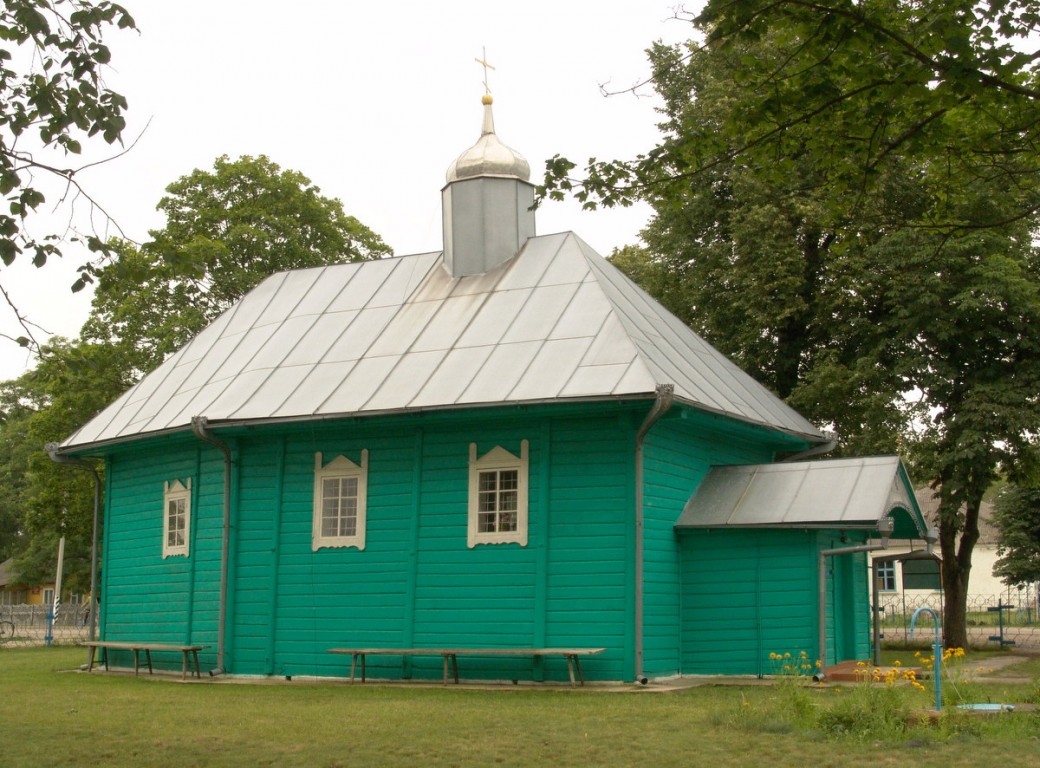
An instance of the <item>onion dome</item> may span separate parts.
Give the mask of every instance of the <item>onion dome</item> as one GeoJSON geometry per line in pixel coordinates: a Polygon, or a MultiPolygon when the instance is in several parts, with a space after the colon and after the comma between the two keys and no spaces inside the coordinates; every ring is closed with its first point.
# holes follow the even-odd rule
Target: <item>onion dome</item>
{"type": "Polygon", "coordinates": [[[447,170],[446,179],[448,183],[465,179],[481,176],[512,178],[528,181],[530,176],[530,167],[528,161],[517,152],[501,142],[495,133],[492,111],[492,96],[486,93],[482,98],[484,109],[482,132],[477,142],[458,157],[447,170]]]}

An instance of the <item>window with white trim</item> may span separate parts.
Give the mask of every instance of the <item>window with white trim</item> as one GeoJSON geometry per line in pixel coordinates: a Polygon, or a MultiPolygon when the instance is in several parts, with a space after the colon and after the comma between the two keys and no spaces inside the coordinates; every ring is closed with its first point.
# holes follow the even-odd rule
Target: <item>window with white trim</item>
{"type": "Polygon", "coordinates": [[[528,441],[523,439],[519,458],[499,445],[478,459],[476,443],[470,443],[469,460],[468,546],[472,548],[480,544],[516,543],[526,547],[528,526],[528,441]]]}
{"type": "Polygon", "coordinates": [[[877,586],[879,591],[896,591],[896,571],[894,562],[884,562],[878,564],[877,571],[877,586]]]}
{"type": "Polygon", "coordinates": [[[162,558],[177,556],[187,557],[189,553],[190,520],[191,514],[191,481],[189,477],[186,485],[177,480],[172,483],[164,482],[163,539],[162,558]]]}
{"type": "Polygon", "coordinates": [[[323,467],[321,452],[315,453],[315,469],[312,538],[312,550],[316,551],[321,548],[354,547],[364,550],[367,503],[367,480],[368,450],[361,451],[360,465],[341,455],[323,467]]]}

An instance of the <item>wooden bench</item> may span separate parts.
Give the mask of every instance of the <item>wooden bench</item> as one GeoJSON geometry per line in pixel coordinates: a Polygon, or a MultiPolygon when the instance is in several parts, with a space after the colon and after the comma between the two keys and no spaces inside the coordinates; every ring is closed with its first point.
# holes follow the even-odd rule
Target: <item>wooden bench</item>
{"type": "Polygon", "coordinates": [[[183,658],[182,667],[182,679],[186,679],[189,669],[189,655],[194,662],[193,676],[201,678],[201,672],[198,657],[198,651],[210,647],[206,645],[183,645],[155,642],[107,641],[87,641],[82,644],[90,648],[87,671],[91,671],[94,665],[95,655],[98,648],[102,649],[102,658],[107,672],[108,668],[108,649],[132,651],[134,659],[134,672],[137,676],[139,669],[139,653],[144,650],[149,673],[153,673],[151,651],[164,652],[180,652],[183,658]]]}
{"type": "Polygon", "coordinates": [[[580,664],[580,657],[604,653],[606,648],[331,648],[327,653],[352,655],[350,681],[354,683],[357,664],[359,659],[361,663],[361,681],[365,683],[366,675],[365,659],[367,655],[432,656],[440,655],[443,659],[443,683],[447,684],[449,677],[449,662],[451,666],[455,684],[459,683],[457,656],[529,656],[534,657],[560,655],[566,659],[571,686],[576,684],[576,674],[581,686],[585,684],[580,664]]]}

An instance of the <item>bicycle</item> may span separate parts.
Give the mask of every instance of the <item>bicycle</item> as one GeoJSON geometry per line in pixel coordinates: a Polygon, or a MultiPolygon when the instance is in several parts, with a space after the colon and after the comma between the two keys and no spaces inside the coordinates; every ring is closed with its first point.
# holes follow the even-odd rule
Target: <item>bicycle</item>
{"type": "Polygon", "coordinates": [[[0,612],[0,642],[13,639],[15,631],[15,626],[13,621],[2,619],[3,614],[0,612]]]}

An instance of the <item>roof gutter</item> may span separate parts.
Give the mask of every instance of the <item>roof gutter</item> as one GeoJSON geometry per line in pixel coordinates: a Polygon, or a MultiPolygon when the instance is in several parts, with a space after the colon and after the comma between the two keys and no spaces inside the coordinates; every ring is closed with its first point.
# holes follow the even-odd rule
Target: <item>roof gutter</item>
{"type": "Polygon", "coordinates": [[[209,672],[211,676],[225,673],[225,631],[227,606],[229,558],[231,498],[231,478],[232,458],[229,446],[218,438],[208,429],[208,420],[203,416],[194,416],[191,421],[192,432],[201,440],[214,446],[223,453],[225,463],[224,472],[223,513],[219,603],[217,637],[217,667],[209,672]]]}
{"type": "Polygon", "coordinates": [[[829,453],[837,447],[837,440],[830,438],[827,442],[817,445],[812,448],[796,453],[779,460],[777,463],[784,463],[803,460],[812,457],[829,453]]]}
{"type": "Polygon", "coordinates": [[[97,609],[98,603],[97,581],[98,565],[98,548],[101,494],[101,479],[95,465],[83,459],[63,455],[59,453],[59,442],[49,442],[44,446],[49,458],[56,463],[76,467],[91,472],[94,479],[93,522],[91,545],[90,587],[90,597],[91,601],[89,613],[90,621],[88,629],[88,641],[96,640],[97,633],[98,613],[97,609]]]}
{"type": "Polygon", "coordinates": [[[634,635],[635,657],[635,679],[640,683],[644,684],[648,681],[644,674],[643,622],[644,606],[644,509],[644,491],[643,487],[644,471],[644,441],[651,428],[667,413],[674,401],[674,384],[659,384],[656,388],[656,397],[654,403],[637,432],[635,454],[635,581],[634,635]]]}

